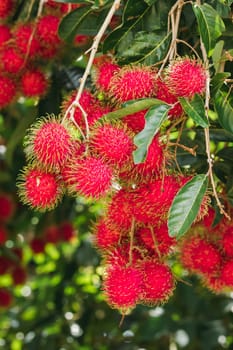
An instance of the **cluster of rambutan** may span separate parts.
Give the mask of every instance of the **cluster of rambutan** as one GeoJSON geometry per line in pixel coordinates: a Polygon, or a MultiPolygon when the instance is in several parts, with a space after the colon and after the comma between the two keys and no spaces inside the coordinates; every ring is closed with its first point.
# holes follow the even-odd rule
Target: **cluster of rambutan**
{"type": "Polygon", "coordinates": [[[44,253],[45,252],[45,248],[47,243],[57,244],[63,242],[69,242],[73,240],[76,236],[75,230],[72,223],[68,221],[64,221],[58,225],[54,224],[49,225],[42,233],[40,236],[37,235],[31,239],[30,243],[30,247],[34,254],[44,253]]]}
{"type": "Polygon", "coordinates": [[[210,207],[209,214],[201,222],[193,227],[186,238],[186,237],[180,241],[179,248],[180,260],[183,265],[190,273],[198,275],[201,279],[203,284],[204,285],[215,293],[219,293],[231,291],[233,287],[233,227],[232,222],[224,218],[219,222],[216,226],[212,227],[214,216],[214,212],[210,207]]]}
{"type": "MultiPolygon", "coordinates": [[[[144,128],[146,111],[141,111],[111,122],[103,116],[112,110],[116,110],[128,101],[143,98],[154,97],[170,104],[169,119],[177,118],[183,113],[178,97],[192,98],[196,93],[200,94],[205,90],[206,76],[205,71],[201,64],[193,59],[185,57],[173,62],[161,77],[157,78],[157,71],[150,67],[138,66],[128,66],[120,67],[110,60],[96,59],[93,76],[93,80],[97,91],[95,95],[88,90],[82,92],[79,104],[72,107],[76,94],[72,93],[63,104],[61,117],[49,116],[38,120],[29,130],[25,140],[25,151],[28,163],[19,178],[19,193],[24,203],[37,210],[46,211],[54,208],[61,199],[64,193],[96,200],[105,198],[105,215],[94,225],[93,232],[95,244],[103,255],[105,264],[104,291],[110,305],[124,312],[139,303],[154,305],[166,301],[172,294],[175,284],[175,278],[170,266],[169,258],[176,246],[176,240],[168,235],[167,221],[169,209],[175,196],[179,190],[192,176],[174,173],[169,167],[168,141],[165,134],[157,133],[151,142],[145,161],[140,164],[133,164],[133,154],[135,147],[133,137],[144,128]],[[102,96],[101,103],[96,96],[102,96]]],[[[209,202],[206,196],[198,216],[198,221],[206,214],[209,202]]]]}
{"type": "Polygon", "coordinates": [[[15,207],[13,198],[12,197],[10,194],[3,192],[1,192],[0,195],[0,245],[2,245],[6,242],[8,238],[8,234],[7,223],[11,218],[14,212],[15,207]]]}
{"type": "MultiPolygon", "coordinates": [[[[58,28],[63,16],[73,9],[81,5],[60,4],[49,0],[44,4],[44,10],[42,15],[34,21],[20,22],[12,26],[10,23],[11,16],[16,8],[16,0],[1,0],[0,11],[0,108],[4,108],[19,96],[32,97],[40,97],[44,95],[48,88],[48,76],[43,67],[48,60],[57,59],[64,46],[64,42],[58,37],[58,28]]],[[[79,37],[77,37],[74,42],[78,43],[79,37]]],[[[81,38],[82,42],[85,39],[81,38]]]]}

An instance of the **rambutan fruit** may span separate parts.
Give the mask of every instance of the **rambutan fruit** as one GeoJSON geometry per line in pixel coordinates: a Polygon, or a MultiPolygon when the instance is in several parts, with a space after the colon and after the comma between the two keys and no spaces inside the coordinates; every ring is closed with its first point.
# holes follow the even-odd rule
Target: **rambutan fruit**
{"type": "Polygon", "coordinates": [[[17,26],[14,32],[14,36],[16,44],[19,50],[21,51],[24,56],[28,54],[30,58],[34,58],[38,53],[40,49],[40,44],[39,40],[35,37],[34,32],[33,24],[29,23],[22,23],[17,26]]]}
{"type": "Polygon", "coordinates": [[[126,230],[130,230],[131,226],[132,226],[133,214],[134,212],[133,203],[131,199],[131,193],[124,189],[121,189],[113,195],[107,209],[107,215],[108,219],[120,229],[126,230]]]}
{"type": "Polygon", "coordinates": [[[60,22],[60,18],[56,16],[52,15],[49,14],[42,17],[38,19],[36,30],[36,34],[39,40],[41,41],[48,46],[55,46],[60,44],[61,40],[58,35],[58,29],[60,22]]]}
{"type": "Polygon", "coordinates": [[[12,36],[9,26],[5,24],[0,24],[0,47],[2,46],[10,40],[12,36]]]}
{"type": "Polygon", "coordinates": [[[233,257],[233,226],[231,226],[227,228],[223,234],[222,239],[222,243],[225,254],[229,257],[233,257]]]}
{"type": "Polygon", "coordinates": [[[221,262],[221,255],[218,249],[211,243],[210,243],[203,238],[196,236],[192,236],[194,237],[190,237],[183,242],[181,250],[181,256],[180,254],[181,261],[186,268],[192,272],[196,272],[202,274],[210,274],[219,270],[221,262]]]}
{"type": "Polygon", "coordinates": [[[30,247],[33,252],[33,253],[37,254],[42,253],[44,253],[46,242],[41,238],[35,238],[37,237],[33,238],[30,242],[30,247]]]}
{"type": "Polygon", "coordinates": [[[105,124],[99,126],[93,130],[93,134],[90,138],[90,145],[93,152],[103,158],[106,162],[112,166],[121,168],[130,158],[132,154],[134,147],[132,136],[122,125],[115,125],[105,124]]]}
{"type": "Polygon", "coordinates": [[[143,303],[151,305],[156,305],[167,301],[172,294],[175,286],[175,281],[172,273],[170,269],[166,264],[157,262],[156,260],[146,260],[141,263],[140,268],[141,273],[142,272],[143,276],[142,289],[140,301],[143,303]]]}
{"type": "Polygon", "coordinates": [[[16,48],[10,47],[7,46],[2,49],[0,54],[1,64],[4,70],[9,73],[15,73],[15,74],[19,73],[22,69],[24,65],[24,59],[23,57],[16,48]]]}
{"type": "Polygon", "coordinates": [[[222,267],[220,277],[221,275],[221,280],[222,280],[225,286],[233,288],[233,260],[230,260],[224,263],[222,267]]]}
{"type": "Polygon", "coordinates": [[[63,186],[60,180],[56,174],[49,172],[38,167],[34,165],[29,166],[24,168],[24,169],[18,178],[18,190],[20,198],[23,203],[28,205],[37,210],[41,211],[52,210],[60,201],[63,195],[63,186]]]}
{"type": "Polygon", "coordinates": [[[14,261],[21,262],[23,259],[23,249],[20,247],[14,247],[11,249],[11,253],[12,253],[14,257],[14,261]]]}
{"type": "Polygon", "coordinates": [[[110,80],[117,71],[119,71],[120,67],[116,64],[112,62],[106,61],[108,62],[105,62],[101,65],[96,68],[94,76],[94,82],[96,86],[97,89],[106,93],[110,92],[109,91],[110,80]]]}
{"type": "Polygon", "coordinates": [[[167,218],[168,212],[174,198],[180,187],[179,183],[175,176],[170,175],[166,175],[163,179],[154,180],[151,182],[143,184],[136,188],[133,194],[132,199],[134,209],[134,213],[136,220],[147,225],[154,225],[158,224],[158,219],[163,221],[167,218]]]}
{"type": "Polygon", "coordinates": [[[4,107],[5,107],[12,102],[16,94],[16,86],[13,80],[12,80],[8,77],[1,75],[0,76],[0,109],[4,107]]]}
{"type": "Polygon", "coordinates": [[[53,115],[40,119],[30,128],[29,133],[25,141],[25,152],[27,156],[27,159],[39,161],[38,162],[42,165],[46,167],[46,169],[60,169],[65,163],[68,158],[72,153],[73,147],[73,142],[70,134],[68,129],[68,125],[66,125],[53,115]]]}
{"type": "Polygon", "coordinates": [[[99,198],[107,194],[107,191],[110,190],[113,174],[111,168],[101,159],[96,158],[89,155],[88,157],[81,159],[70,168],[70,177],[71,189],[74,193],[78,193],[88,198],[99,198]]]}
{"type": "Polygon", "coordinates": [[[76,235],[75,236],[75,231],[74,227],[72,223],[67,221],[63,221],[59,226],[59,233],[61,241],[71,241],[76,235]]]}
{"type": "Polygon", "coordinates": [[[21,88],[24,95],[28,97],[36,97],[41,96],[45,94],[48,86],[48,81],[44,73],[40,70],[36,68],[32,68],[34,69],[29,69],[22,75],[21,80],[21,88]]]}
{"type": "Polygon", "coordinates": [[[13,300],[12,295],[8,289],[2,287],[1,289],[0,287],[0,308],[6,308],[10,307],[10,304],[11,306],[13,300]]]}
{"type": "Polygon", "coordinates": [[[117,308],[123,312],[130,308],[134,307],[138,301],[141,291],[141,286],[142,276],[141,272],[137,269],[130,266],[128,267],[116,265],[107,268],[103,286],[105,296],[108,302],[113,308],[117,308]]]}
{"type": "Polygon", "coordinates": [[[175,245],[176,241],[175,239],[169,236],[168,232],[168,228],[166,223],[163,224],[157,227],[142,227],[137,230],[137,235],[140,238],[147,248],[152,249],[157,256],[165,256],[170,253],[173,246],[175,245]]]}
{"type": "Polygon", "coordinates": [[[19,285],[21,285],[25,283],[27,278],[27,274],[25,268],[21,266],[15,266],[13,270],[11,271],[12,281],[13,279],[13,284],[14,286],[19,285]]]}
{"type": "Polygon", "coordinates": [[[144,129],[145,123],[145,116],[147,112],[147,110],[144,110],[140,111],[130,115],[126,115],[126,116],[122,118],[122,120],[127,126],[130,129],[135,133],[137,133],[144,129]]]}
{"type": "Polygon", "coordinates": [[[55,224],[48,226],[44,231],[43,236],[46,243],[51,243],[55,244],[59,242],[61,237],[60,238],[60,234],[59,227],[56,225],[55,224]]]}
{"type": "MultiPolygon", "coordinates": [[[[104,258],[107,265],[112,266],[118,265],[119,266],[130,266],[128,265],[136,266],[143,258],[142,254],[140,250],[137,245],[133,245],[133,246],[128,242],[123,240],[122,242],[111,249],[106,249],[108,250],[103,251],[104,258]]],[[[123,230],[123,235],[125,239],[126,237],[128,232],[124,231],[123,230]]]]}
{"type": "Polygon", "coordinates": [[[202,94],[205,89],[206,80],[207,76],[204,68],[201,63],[194,59],[187,57],[182,57],[172,62],[167,69],[165,80],[166,85],[168,86],[171,93],[178,97],[185,97],[192,98],[196,94],[202,94]]]}
{"type": "Polygon", "coordinates": [[[3,245],[6,241],[8,237],[8,233],[5,227],[4,226],[0,226],[0,245],[3,245]]]}
{"type": "Polygon", "coordinates": [[[0,193],[0,222],[4,221],[4,222],[9,220],[12,216],[14,212],[15,206],[12,198],[9,194],[5,193],[1,192],[3,193],[0,193]]]}
{"type": "Polygon", "coordinates": [[[77,47],[81,46],[80,47],[88,45],[91,41],[91,37],[87,35],[81,34],[77,34],[75,37],[73,42],[76,47],[77,47]]]}
{"type": "Polygon", "coordinates": [[[216,213],[214,209],[212,207],[208,207],[208,211],[207,214],[203,217],[202,222],[202,223],[206,228],[211,229],[213,224],[216,213]]]}
{"type": "Polygon", "coordinates": [[[122,235],[122,232],[116,228],[105,219],[100,219],[95,225],[93,229],[94,238],[94,242],[97,248],[101,249],[102,250],[108,250],[118,244],[120,239],[122,235]]]}
{"type": "Polygon", "coordinates": [[[10,270],[12,266],[12,262],[8,257],[4,256],[0,256],[0,275],[2,275],[6,274],[10,270]]]}
{"type": "Polygon", "coordinates": [[[7,18],[11,13],[13,9],[14,5],[14,4],[13,0],[1,0],[0,5],[0,18],[3,19],[7,18]]]}
{"type": "Polygon", "coordinates": [[[130,100],[149,97],[153,96],[155,91],[155,85],[156,80],[154,72],[150,68],[146,67],[136,66],[124,66],[114,74],[109,84],[109,91],[111,96],[114,100],[120,104],[130,100]]]}
{"type": "Polygon", "coordinates": [[[178,100],[176,96],[171,93],[167,85],[160,79],[158,79],[156,85],[157,83],[157,87],[156,98],[157,98],[169,104],[175,105],[169,110],[169,111],[168,115],[171,117],[180,117],[182,114],[183,110],[181,105],[178,100]]]}

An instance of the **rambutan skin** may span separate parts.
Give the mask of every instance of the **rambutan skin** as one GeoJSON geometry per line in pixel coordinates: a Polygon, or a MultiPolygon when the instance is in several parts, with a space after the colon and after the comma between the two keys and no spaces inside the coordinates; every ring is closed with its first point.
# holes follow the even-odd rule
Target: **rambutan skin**
{"type": "Polygon", "coordinates": [[[228,261],[222,266],[221,273],[221,279],[225,285],[225,286],[233,288],[233,261],[232,259],[228,261]]]}
{"type": "Polygon", "coordinates": [[[12,102],[16,94],[16,86],[14,82],[9,78],[5,76],[1,75],[0,76],[0,108],[6,107],[6,106],[12,102]]]}
{"type": "Polygon", "coordinates": [[[61,40],[58,35],[58,29],[60,21],[60,18],[56,16],[50,15],[45,15],[38,20],[36,30],[36,34],[39,39],[41,41],[49,46],[55,46],[61,43],[61,40]]]}
{"type": "Polygon", "coordinates": [[[128,309],[134,307],[138,301],[141,291],[141,286],[142,276],[141,272],[137,269],[133,267],[124,267],[116,265],[108,268],[107,269],[103,287],[106,298],[110,305],[114,308],[119,309],[123,311],[128,309]]]}
{"type": "Polygon", "coordinates": [[[225,254],[229,257],[232,257],[233,259],[233,227],[231,226],[227,228],[226,229],[222,237],[222,243],[225,254]]]}
{"type": "Polygon", "coordinates": [[[41,238],[36,238],[36,237],[32,239],[30,243],[30,247],[33,252],[33,253],[37,254],[42,253],[44,253],[46,242],[41,238]]]}
{"type": "Polygon", "coordinates": [[[28,160],[35,160],[48,169],[53,170],[60,169],[65,163],[68,158],[71,154],[73,149],[73,142],[68,129],[68,125],[61,124],[60,120],[53,115],[44,118],[40,118],[36,123],[32,125],[27,136],[24,144],[25,148],[24,149],[28,160]]]}
{"type": "Polygon", "coordinates": [[[19,73],[22,69],[24,65],[24,60],[23,56],[14,48],[12,47],[5,47],[2,51],[0,55],[2,65],[4,70],[9,73],[19,73]]]}
{"type": "Polygon", "coordinates": [[[11,31],[8,25],[4,24],[0,24],[0,47],[2,46],[10,40],[12,36],[11,31]]]}
{"type": "Polygon", "coordinates": [[[6,308],[10,307],[10,304],[11,306],[13,300],[12,295],[8,289],[4,288],[0,288],[0,308],[6,308]]]}
{"type": "Polygon", "coordinates": [[[13,0],[1,0],[0,5],[0,18],[3,19],[4,19],[10,15],[13,9],[14,5],[13,0]]]}
{"type": "Polygon", "coordinates": [[[156,97],[157,98],[169,104],[175,105],[169,110],[168,114],[170,117],[175,118],[179,117],[182,115],[183,111],[182,107],[177,98],[177,97],[170,92],[168,87],[165,83],[165,82],[160,79],[158,79],[156,83],[157,84],[157,88],[156,97]]]}
{"type": "Polygon", "coordinates": [[[6,193],[2,193],[4,192],[0,193],[0,222],[4,222],[9,220],[12,216],[13,215],[15,206],[12,198],[6,193]]]}
{"type": "Polygon", "coordinates": [[[95,246],[101,250],[108,250],[115,246],[119,241],[121,237],[121,232],[111,224],[105,219],[100,219],[95,225],[93,229],[94,238],[94,242],[95,246]]]}
{"type": "Polygon", "coordinates": [[[37,210],[41,211],[52,210],[60,201],[63,195],[63,186],[56,174],[50,173],[35,166],[31,164],[31,166],[25,168],[18,178],[18,190],[19,196],[24,204],[26,204],[37,210]]]}
{"type": "Polygon", "coordinates": [[[103,62],[103,64],[99,66],[96,70],[94,80],[96,86],[98,90],[108,93],[111,79],[113,76],[120,68],[117,64],[110,62],[106,61],[108,62],[103,62]]]}
{"type": "Polygon", "coordinates": [[[108,190],[110,190],[113,174],[111,169],[102,159],[89,156],[89,157],[81,159],[70,167],[70,176],[67,174],[70,178],[69,182],[71,183],[71,192],[78,193],[88,198],[95,198],[97,199],[107,194],[108,190]]]}
{"type": "Polygon", "coordinates": [[[165,302],[172,294],[174,289],[175,283],[173,275],[170,269],[166,264],[151,260],[141,262],[140,269],[143,275],[141,302],[151,305],[156,305],[165,302]]]}
{"type": "Polygon", "coordinates": [[[28,97],[36,97],[41,96],[45,94],[48,86],[48,82],[46,76],[41,70],[33,68],[35,69],[29,69],[22,75],[21,80],[21,88],[24,95],[28,97]]]}
{"type": "Polygon", "coordinates": [[[15,266],[13,270],[12,269],[11,274],[14,286],[19,285],[25,284],[27,277],[26,269],[24,267],[20,266],[15,266]]]}
{"type": "Polygon", "coordinates": [[[127,132],[125,128],[120,125],[116,126],[108,124],[104,124],[103,126],[100,126],[93,130],[93,134],[90,138],[90,146],[95,154],[100,156],[109,164],[115,167],[121,167],[131,158],[134,147],[132,136],[127,132]]]}
{"type": "Polygon", "coordinates": [[[0,226],[0,245],[4,244],[6,241],[8,237],[8,233],[5,227],[4,226],[0,226]]]}
{"type": "Polygon", "coordinates": [[[112,79],[110,81],[109,88],[110,94],[115,101],[119,103],[119,104],[130,100],[149,97],[153,96],[155,91],[155,83],[156,81],[154,72],[150,68],[137,66],[125,66],[120,69],[117,73],[113,75],[112,79]]]}
{"type": "Polygon", "coordinates": [[[175,96],[180,97],[185,97],[192,98],[196,94],[200,94],[204,93],[207,76],[204,67],[196,60],[185,57],[186,58],[181,58],[171,63],[167,70],[167,75],[166,73],[165,81],[170,90],[175,96]]]}
{"type": "Polygon", "coordinates": [[[40,50],[40,43],[33,33],[33,24],[29,23],[23,23],[18,25],[15,29],[14,34],[15,41],[18,48],[22,53],[24,55],[29,54],[29,58],[33,58],[37,55],[40,50]]]}

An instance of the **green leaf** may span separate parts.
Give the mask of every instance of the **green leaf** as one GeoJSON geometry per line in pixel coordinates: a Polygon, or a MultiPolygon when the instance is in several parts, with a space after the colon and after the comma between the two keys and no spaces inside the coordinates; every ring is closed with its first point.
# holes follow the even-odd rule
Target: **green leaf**
{"type": "Polygon", "coordinates": [[[123,108],[117,110],[104,115],[102,118],[106,119],[104,120],[109,120],[121,118],[127,115],[129,115],[145,109],[147,109],[155,105],[161,104],[161,101],[157,99],[153,98],[144,98],[146,99],[142,99],[127,101],[128,102],[123,105],[123,108]]]}
{"type": "Polygon", "coordinates": [[[137,32],[133,40],[131,40],[129,44],[127,49],[122,52],[119,59],[121,63],[134,63],[138,64],[139,63],[147,65],[151,65],[162,60],[166,56],[171,40],[171,33],[167,34],[163,33],[159,35],[155,33],[137,32]]]}
{"type": "Polygon", "coordinates": [[[214,103],[215,109],[218,115],[218,118],[219,122],[223,128],[232,133],[233,133],[233,108],[230,103],[227,97],[225,97],[220,91],[216,96],[214,100],[214,103]]]}
{"type": "Polygon", "coordinates": [[[134,143],[138,148],[133,152],[134,164],[138,164],[143,162],[146,156],[149,147],[154,137],[158,131],[161,125],[165,120],[167,118],[168,112],[171,106],[160,101],[159,105],[156,105],[150,108],[145,117],[146,122],[143,130],[134,137],[134,143]]]}
{"type": "Polygon", "coordinates": [[[179,100],[184,110],[187,114],[190,117],[194,120],[196,124],[201,126],[204,128],[208,127],[209,123],[205,113],[205,110],[204,103],[200,95],[196,94],[192,100],[183,97],[179,98],[179,100]]]}
{"type": "Polygon", "coordinates": [[[181,188],[175,197],[169,212],[168,224],[169,236],[179,238],[185,234],[191,226],[197,215],[208,186],[208,178],[205,174],[201,174],[194,177],[181,188]]]}
{"type": "Polygon", "coordinates": [[[222,54],[224,43],[224,42],[225,41],[221,40],[219,41],[218,41],[214,48],[212,56],[214,66],[216,73],[220,70],[219,69],[221,61],[222,54]]]}
{"type": "Polygon", "coordinates": [[[124,5],[123,17],[122,15],[123,22],[125,22],[130,18],[135,17],[141,17],[142,13],[149,8],[145,1],[139,0],[128,0],[125,6],[124,5]]]}
{"type": "Polygon", "coordinates": [[[78,8],[75,10],[71,12],[63,18],[59,26],[58,34],[64,41],[68,41],[72,42],[77,32],[78,28],[82,22],[87,16],[89,14],[93,11],[89,5],[88,7],[84,7],[78,8]]]}
{"type": "Polygon", "coordinates": [[[226,79],[232,75],[228,72],[220,72],[222,73],[217,73],[211,80],[211,96],[217,95],[216,94],[220,89],[224,83],[225,79],[226,79]]]}
{"type": "Polygon", "coordinates": [[[217,37],[218,38],[222,34],[225,29],[225,26],[223,21],[216,10],[211,6],[210,5],[205,3],[206,4],[200,5],[194,4],[193,7],[194,12],[197,19],[200,35],[208,55],[209,56],[211,56],[211,51],[215,45],[217,37]]]}

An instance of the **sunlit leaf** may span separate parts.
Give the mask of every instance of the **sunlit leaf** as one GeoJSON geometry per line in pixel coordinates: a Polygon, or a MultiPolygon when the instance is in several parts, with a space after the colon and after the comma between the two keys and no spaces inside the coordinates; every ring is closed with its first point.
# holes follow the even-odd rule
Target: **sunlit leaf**
{"type": "Polygon", "coordinates": [[[140,132],[134,137],[134,144],[138,147],[133,153],[134,163],[137,164],[142,163],[145,159],[149,147],[154,137],[159,130],[162,124],[167,118],[169,109],[170,109],[170,105],[163,103],[159,102],[161,103],[150,108],[145,117],[145,121],[146,120],[144,129],[140,132]]]}
{"type": "Polygon", "coordinates": [[[208,183],[208,178],[205,174],[201,174],[195,176],[182,187],[177,194],[174,199],[171,207],[169,212],[168,227],[170,236],[173,237],[179,238],[185,234],[191,226],[197,215],[201,205],[202,201],[207,189],[208,183]]]}
{"type": "Polygon", "coordinates": [[[224,96],[220,91],[216,96],[214,101],[215,109],[218,115],[218,119],[223,128],[232,133],[233,133],[233,108],[230,103],[228,98],[224,96]]]}

